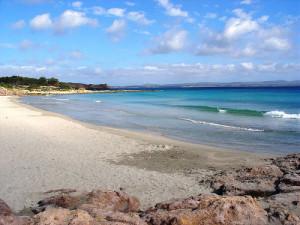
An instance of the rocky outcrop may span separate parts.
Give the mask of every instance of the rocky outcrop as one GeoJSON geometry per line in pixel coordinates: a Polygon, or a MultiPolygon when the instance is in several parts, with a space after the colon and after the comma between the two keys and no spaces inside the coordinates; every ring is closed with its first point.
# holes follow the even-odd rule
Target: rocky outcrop
{"type": "Polygon", "coordinates": [[[220,195],[230,196],[237,195],[249,195],[253,197],[257,197],[260,203],[268,213],[270,224],[300,224],[300,153],[296,154],[291,154],[286,156],[268,160],[266,165],[254,168],[247,168],[231,171],[221,172],[211,180],[211,186],[214,192],[220,195]]]}
{"type": "Polygon", "coordinates": [[[290,154],[286,156],[280,157],[273,159],[271,159],[271,162],[276,165],[285,173],[289,173],[293,171],[299,171],[300,169],[300,153],[295,153],[297,154],[290,154]]]}
{"type": "Polygon", "coordinates": [[[300,225],[300,217],[299,164],[300,154],[294,154],[266,161],[266,165],[253,168],[245,168],[233,171],[222,172],[210,179],[211,185],[215,193],[209,194],[202,194],[184,199],[179,199],[160,203],[144,211],[140,211],[140,203],[138,199],[120,191],[106,191],[96,190],[86,193],[79,193],[71,189],[52,190],[46,193],[51,196],[38,202],[36,207],[31,208],[34,215],[20,216],[15,215],[6,203],[0,200],[0,225],[263,225],[267,224],[274,225],[300,225]]]}
{"type": "Polygon", "coordinates": [[[253,168],[247,168],[234,171],[221,172],[212,180],[211,185],[215,193],[222,195],[250,195],[255,197],[272,195],[272,194],[276,193],[276,186],[275,184],[283,175],[282,171],[278,167],[274,165],[266,165],[253,168]]]}
{"type": "Polygon", "coordinates": [[[202,195],[182,200],[173,201],[173,202],[157,204],[155,207],[146,211],[144,217],[147,223],[153,225],[162,225],[166,224],[175,225],[228,225],[232,224],[239,225],[263,225],[267,224],[267,214],[255,199],[249,196],[220,196],[211,194],[209,195],[202,195]]]}
{"type": "Polygon", "coordinates": [[[211,181],[211,186],[215,193],[222,195],[250,195],[254,197],[264,197],[269,196],[280,193],[296,192],[300,191],[300,153],[285,156],[270,160],[267,165],[251,168],[247,168],[231,171],[221,172],[215,176],[211,181]]]}
{"type": "Polygon", "coordinates": [[[96,225],[115,224],[122,225],[120,224],[142,225],[146,223],[139,217],[138,213],[140,205],[138,198],[130,196],[123,192],[94,190],[93,192],[78,194],[77,192],[69,193],[62,191],[56,195],[47,198],[38,202],[38,206],[32,209],[32,211],[37,214],[33,218],[33,222],[29,225],[43,225],[50,224],[57,225],[67,225],[71,224],[78,225],[96,225]]]}
{"type": "Polygon", "coordinates": [[[122,192],[113,192],[111,191],[105,192],[97,190],[89,193],[77,195],[65,194],[59,194],[46,199],[39,202],[38,209],[34,208],[33,211],[37,214],[30,218],[28,217],[18,217],[12,214],[11,210],[5,204],[2,210],[7,215],[6,220],[0,225],[100,225],[163,225],[167,224],[178,225],[215,225],[222,224],[227,225],[231,224],[250,225],[262,225],[267,224],[267,213],[259,204],[255,199],[249,196],[219,196],[215,194],[201,195],[180,200],[175,200],[170,202],[160,203],[153,207],[143,212],[139,210],[139,203],[137,199],[122,192]]]}
{"type": "Polygon", "coordinates": [[[297,193],[282,193],[271,196],[267,198],[262,198],[258,199],[258,200],[262,206],[266,211],[268,214],[270,224],[300,224],[300,192],[295,192],[297,193]]]}

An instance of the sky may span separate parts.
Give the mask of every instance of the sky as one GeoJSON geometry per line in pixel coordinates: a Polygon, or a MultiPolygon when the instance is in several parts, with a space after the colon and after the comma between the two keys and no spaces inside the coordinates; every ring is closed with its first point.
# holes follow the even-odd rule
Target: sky
{"type": "Polygon", "coordinates": [[[85,0],[80,1],[58,0],[0,0],[0,76],[20,75],[38,77],[56,77],[63,81],[90,83],[107,83],[111,85],[164,84],[202,82],[260,81],[275,80],[300,80],[300,0],[130,0],[85,0]]]}

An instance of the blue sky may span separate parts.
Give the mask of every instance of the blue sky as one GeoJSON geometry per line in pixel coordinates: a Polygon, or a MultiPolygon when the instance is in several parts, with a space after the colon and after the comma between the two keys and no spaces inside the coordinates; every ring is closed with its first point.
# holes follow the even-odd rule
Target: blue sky
{"type": "Polygon", "coordinates": [[[90,83],[107,83],[113,85],[124,85],[158,83],[212,82],[279,80],[293,80],[300,79],[299,45],[300,41],[300,0],[225,0],[221,1],[201,0],[90,0],[83,1],[43,0],[0,0],[0,75],[55,76],[62,80],[90,83]]]}

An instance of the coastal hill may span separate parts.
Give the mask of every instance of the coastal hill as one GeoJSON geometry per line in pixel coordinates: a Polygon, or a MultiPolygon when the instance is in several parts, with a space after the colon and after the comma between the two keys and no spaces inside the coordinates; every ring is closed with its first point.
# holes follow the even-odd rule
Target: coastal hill
{"type": "MultiPolygon", "coordinates": [[[[281,80],[276,80],[274,81],[250,82],[229,82],[227,83],[209,82],[185,83],[177,84],[148,84],[140,85],[126,86],[126,88],[130,89],[130,88],[134,89],[139,88],[170,88],[170,89],[175,88],[219,88],[217,87],[224,88],[230,88],[257,87],[300,87],[300,80],[289,81],[281,80]]],[[[120,88],[118,87],[113,87],[116,88],[120,88]]]]}

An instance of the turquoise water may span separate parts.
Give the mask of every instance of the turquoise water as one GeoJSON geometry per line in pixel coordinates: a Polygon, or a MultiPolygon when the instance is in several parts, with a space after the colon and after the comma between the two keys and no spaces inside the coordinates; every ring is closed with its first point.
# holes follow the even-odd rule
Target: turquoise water
{"type": "Polygon", "coordinates": [[[249,151],[279,153],[300,152],[300,88],[197,88],[195,89],[170,89],[147,92],[101,94],[70,95],[60,96],[33,96],[21,98],[23,102],[46,110],[64,114],[76,119],[95,124],[128,129],[146,131],[190,142],[205,144],[249,151]]]}

